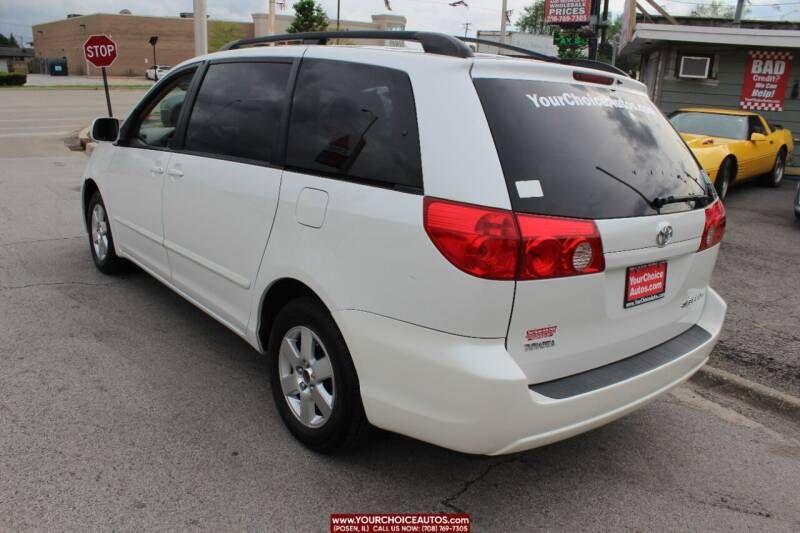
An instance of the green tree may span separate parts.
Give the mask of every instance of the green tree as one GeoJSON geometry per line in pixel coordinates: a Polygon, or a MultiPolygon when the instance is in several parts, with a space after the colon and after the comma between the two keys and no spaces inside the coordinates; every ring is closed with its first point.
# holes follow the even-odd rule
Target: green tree
{"type": "Polygon", "coordinates": [[[208,49],[210,53],[219,50],[221,47],[229,42],[245,38],[245,33],[242,24],[236,22],[222,21],[216,21],[208,20],[208,49]]]}
{"type": "MultiPolygon", "coordinates": [[[[692,9],[691,16],[698,17],[731,19],[735,16],[735,5],[727,4],[723,3],[722,0],[712,0],[707,4],[698,5],[692,9]]],[[[750,12],[750,5],[744,5],[743,16],[750,12]]]]}
{"type": "Polygon", "coordinates": [[[0,34],[0,46],[13,47],[21,47],[12,32],[9,37],[5,37],[1,32],[0,34]]]}
{"type": "Polygon", "coordinates": [[[553,34],[556,28],[545,24],[545,0],[535,0],[533,4],[524,8],[523,13],[516,21],[516,26],[519,31],[528,33],[541,34],[553,34]]]}
{"type": "Polygon", "coordinates": [[[287,29],[287,33],[322,31],[326,30],[328,26],[328,18],[322,7],[313,0],[300,0],[292,5],[295,12],[295,18],[287,29]]]}

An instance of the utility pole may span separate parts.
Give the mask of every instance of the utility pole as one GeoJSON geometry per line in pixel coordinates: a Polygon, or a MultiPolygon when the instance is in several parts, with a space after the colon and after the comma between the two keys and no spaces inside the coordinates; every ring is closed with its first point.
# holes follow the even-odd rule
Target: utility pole
{"type": "Polygon", "coordinates": [[[472,24],[468,21],[463,24],[464,28],[465,28],[464,37],[468,37],[468,33],[469,29],[472,24]]]}
{"type": "Polygon", "coordinates": [[[275,16],[276,0],[269,0],[268,23],[268,35],[275,35],[275,16]]]}
{"type": "Polygon", "coordinates": [[[337,0],[337,8],[336,27],[336,31],[340,31],[340,1],[342,0],[337,0]]]}
{"type": "Polygon", "coordinates": [[[507,12],[507,0],[502,0],[501,15],[500,29],[501,33],[501,43],[506,43],[506,28],[507,20],[506,16],[507,12]]]}
{"type": "Polygon", "coordinates": [[[743,12],[744,2],[744,0],[737,0],[737,3],[734,18],[734,23],[736,24],[740,24],[743,12]]]}
{"type": "Polygon", "coordinates": [[[193,14],[194,32],[195,54],[196,56],[208,54],[207,20],[207,0],[193,0],[193,14]]]}

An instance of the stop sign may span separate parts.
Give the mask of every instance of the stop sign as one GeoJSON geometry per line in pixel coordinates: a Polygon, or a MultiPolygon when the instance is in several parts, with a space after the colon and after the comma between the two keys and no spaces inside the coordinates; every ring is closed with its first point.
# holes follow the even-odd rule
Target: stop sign
{"type": "Polygon", "coordinates": [[[101,34],[90,36],[83,45],[84,53],[86,60],[96,67],[108,67],[114,62],[117,56],[117,47],[113,40],[106,35],[101,34]]]}

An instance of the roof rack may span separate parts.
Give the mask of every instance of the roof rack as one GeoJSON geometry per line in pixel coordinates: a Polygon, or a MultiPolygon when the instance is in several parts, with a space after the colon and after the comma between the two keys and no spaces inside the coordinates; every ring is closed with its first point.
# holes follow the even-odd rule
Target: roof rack
{"type": "Polygon", "coordinates": [[[389,40],[402,40],[419,42],[426,53],[465,58],[474,57],[471,48],[455,37],[440,33],[417,31],[334,31],[332,32],[311,32],[264,36],[234,41],[223,46],[220,50],[233,50],[248,46],[255,46],[278,42],[295,41],[300,41],[306,44],[316,44],[323,45],[332,39],[366,39],[389,40]]]}
{"type": "Polygon", "coordinates": [[[465,37],[456,37],[441,33],[418,31],[363,31],[306,32],[265,36],[233,41],[223,46],[220,50],[235,50],[243,47],[264,45],[272,43],[299,41],[305,44],[326,45],[331,39],[400,40],[419,42],[427,53],[463,58],[474,57],[473,50],[464,43],[481,44],[509,50],[518,54],[510,57],[521,57],[594,69],[627,76],[625,72],[612,65],[588,59],[580,59],[564,60],[524,48],[490,40],[465,37]]]}
{"type": "MultiPolygon", "coordinates": [[[[561,59],[557,57],[544,54],[516,46],[490,40],[467,37],[458,37],[459,40],[466,42],[486,45],[504,49],[519,53],[523,57],[544,61],[563,64],[604,71],[629,77],[627,73],[620,69],[612,65],[598,61],[587,59],[561,59]]],[[[519,56],[509,56],[512,57],[521,57],[519,56]]]]}

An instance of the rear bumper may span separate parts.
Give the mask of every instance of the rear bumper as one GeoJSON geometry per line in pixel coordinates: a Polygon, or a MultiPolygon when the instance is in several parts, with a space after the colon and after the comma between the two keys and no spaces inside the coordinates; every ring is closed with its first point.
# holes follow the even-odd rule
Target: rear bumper
{"type": "Polygon", "coordinates": [[[697,326],[708,332],[707,339],[670,361],[618,382],[562,399],[549,398],[530,389],[525,375],[506,350],[503,339],[480,339],[455,336],[360,311],[341,311],[334,314],[348,344],[359,376],[362,398],[368,419],[376,426],[462,452],[493,455],[517,452],[558,441],[605,424],[638,408],[687,379],[705,363],[719,336],[727,306],[716,292],[708,288],[704,308],[697,326]]]}

